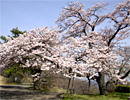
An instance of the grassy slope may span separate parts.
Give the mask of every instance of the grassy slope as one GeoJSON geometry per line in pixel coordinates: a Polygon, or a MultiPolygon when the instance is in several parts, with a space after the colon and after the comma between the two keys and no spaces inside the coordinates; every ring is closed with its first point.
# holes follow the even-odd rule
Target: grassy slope
{"type": "Polygon", "coordinates": [[[0,85],[5,85],[6,83],[7,78],[6,80],[6,78],[0,75],[0,85]]]}
{"type": "Polygon", "coordinates": [[[66,94],[63,98],[63,100],[127,100],[127,99],[130,95],[130,93],[124,93],[112,92],[114,93],[109,93],[111,94],[107,96],[103,95],[89,95],[91,96],[87,95],[79,95],[75,94],[67,96],[66,94]]]}

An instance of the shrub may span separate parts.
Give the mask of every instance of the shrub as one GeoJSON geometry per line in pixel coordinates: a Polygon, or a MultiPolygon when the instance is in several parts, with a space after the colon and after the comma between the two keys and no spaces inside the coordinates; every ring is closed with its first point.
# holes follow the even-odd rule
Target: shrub
{"type": "Polygon", "coordinates": [[[116,92],[129,93],[130,93],[130,86],[120,85],[116,85],[115,93],[116,92]]]}
{"type": "Polygon", "coordinates": [[[22,83],[23,75],[20,73],[14,73],[7,79],[7,83],[22,83]]]}
{"type": "Polygon", "coordinates": [[[5,71],[6,78],[7,76],[8,78],[14,74],[15,73],[19,73],[19,69],[18,71],[15,67],[12,67],[10,68],[6,70],[5,71]]]}

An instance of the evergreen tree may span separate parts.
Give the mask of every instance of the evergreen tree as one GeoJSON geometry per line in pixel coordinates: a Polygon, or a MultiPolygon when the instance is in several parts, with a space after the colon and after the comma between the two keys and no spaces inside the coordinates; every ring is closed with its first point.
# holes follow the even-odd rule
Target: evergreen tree
{"type": "MultiPolygon", "coordinates": [[[[14,28],[11,30],[10,30],[12,34],[11,36],[9,35],[7,36],[13,38],[11,39],[18,37],[20,33],[21,34],[22,34],[26,32],[27,31],[20,31],[18,28],[19,27],[14,28]]],[[[0,44],[8,42],[7,41],[7,37],[3,36],[0,36],[0,40],[2,40],[0,43],[0,44]],[[2,41],[3,41],[3,42],[2,43],[2,41]]]]}

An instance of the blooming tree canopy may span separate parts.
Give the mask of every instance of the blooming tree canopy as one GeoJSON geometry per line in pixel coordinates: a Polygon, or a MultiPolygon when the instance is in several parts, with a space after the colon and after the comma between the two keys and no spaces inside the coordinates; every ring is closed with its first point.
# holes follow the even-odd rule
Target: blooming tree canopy
{"type": "MultiPolygon", "coordinates": [[[[59,28],[59,33],[60,31],[63,38],[62,37],[62,42],[65,44],[63,50],[65,54],[63,54],[68,56],[68,58],[72,58],[72,60],[70,64],[71,68],[76,72],[77,70],[79,71],[90,78],[92,78],[96,77],[96,79],[99,84],[99,88],[101,88],[104,86],[101,86],[102,76],[106,75],[107,74],[108,75],[110,79],[116,80],[123,81],[119,75],[117,74],[119,70],[119,65],[117,62],[117,58],[115,50],[116,50],[117,46],[119,46],[121,40],[123,40],[129,37],[130,35],[130,5],[130,0],[126,0],[122,3],[118,3],[115,7],[114,11],[110,13],[105,14],[103,13],[106,9],[107,3],[101,3],[95,4],[91,7],[84,11],[83,4],[79,3],[80,2],[71,3],[61,11],[60,17],[56,20],[56,22],[59,28]]],[[[100,91],[100,94],[102,94],[102,91],[100,91]]]]}
{"type": "Polygon", "coordinates": [[[56,29],[47,30],[47,27],[43,28],[37,28],[28,32],[24,33],[25,34],[20,34],[19,37],[13,39],[9,38],[8,37],[8,42],[0,45],[0,67],[5,67],[10,65],[14,63],[18,63],[21,64],[22,67],[31,67],[31,68],[35,67],[39,67],[44,70],[45,70],[49,69],[49,65],[51,66],[52,62],[56,67],[55,59],[56,55],[56,51],[55,47],[58,43],[56,29]]]}
{"type": "Polygon", "coordinates": [[[110,76],[113,80],[117,80],[117,79],[121,81],[118,75],[117,76],[119,64],[117,64],[117,55],[112,52],[110,52],[111,50],[112,49],[108,47],[101,43],[103,43],[104,42],[101,36],[97,33],[93,33],[95,32],[91,33],[91,39],[90,36],[83,36],[77,39],[71,37],[65,40],[66,44],[67,42],[68,44],[61,47],[60,49],[66,58],[65,60],[64,58],[64,62],[68,63],[67,64],[63,64],[63,66],[69,69],[70,68],[72,69],[72,73],[75,73],[72,75],[77,75],[75,74],[79,71],[81,75],[86,76],[88,74],[89,74],[89,78],[94,78],[92,77],[98,76],[98,73],[101,72],[110,76]],[[86,44],[90,43],[94,46],[90,49],[89,45],[86,44]]]}

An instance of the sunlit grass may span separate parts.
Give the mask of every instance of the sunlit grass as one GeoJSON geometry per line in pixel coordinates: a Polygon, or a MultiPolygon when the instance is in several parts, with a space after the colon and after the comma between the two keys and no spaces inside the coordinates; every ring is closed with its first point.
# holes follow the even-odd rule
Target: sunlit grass
{"type": "Polygon", "coordinates": [[[63,100],[127,100],[127,99],[130,95],[129,93],[124,93],[112,92],[114,93],[109,93],[111,94],[106,96],[104,95],[97,95],[99,94],[93,95],[78,95],[76,94],[70,95],[66,96],[68,95],[64,95],[63,100]]]}

